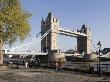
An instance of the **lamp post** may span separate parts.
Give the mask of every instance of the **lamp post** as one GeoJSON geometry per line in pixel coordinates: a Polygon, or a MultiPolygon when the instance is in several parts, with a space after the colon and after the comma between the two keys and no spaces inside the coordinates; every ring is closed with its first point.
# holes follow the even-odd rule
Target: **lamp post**
{"type": "Polygon", "coordinates": [[[101,43],[100,40],[97,44],[99,51],[99,63],[98,67],[99,65],[98,69],[99,67],[98,72],[100,78],[101,76],[101,67],[100,54],[101,47],[101,43]]]}

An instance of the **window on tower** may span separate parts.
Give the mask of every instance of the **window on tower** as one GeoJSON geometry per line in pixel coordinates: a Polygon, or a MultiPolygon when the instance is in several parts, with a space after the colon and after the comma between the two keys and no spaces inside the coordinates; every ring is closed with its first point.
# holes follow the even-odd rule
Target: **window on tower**
{"type": "Polygon", "coordinates": [[[58,20],[56,18],[56,24],[58,20]]]}

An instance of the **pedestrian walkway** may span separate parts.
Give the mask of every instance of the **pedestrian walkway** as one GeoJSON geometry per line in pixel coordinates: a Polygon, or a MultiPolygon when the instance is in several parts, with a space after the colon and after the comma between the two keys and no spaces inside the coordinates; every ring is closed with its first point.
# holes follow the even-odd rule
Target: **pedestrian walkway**
{"type": "MultiPolygon", "coordinates": [[[[0,71],[0,81],[3,82],[94,82],[98,81],[97,82],[105,79],[105,77],[98,77],[86,74],[77,73],[72,71],[70,72],[65,70],[62,72],[58,72],[56,73],[54,69],[43,68],[35,69],[24,69],[26,68],[19,69],[15,69],[7,68],[9,69],[1,70],[0,71]]],[[[106,80],[109,80],[110,76],[108,76],[107,75],[106,80]]]]}

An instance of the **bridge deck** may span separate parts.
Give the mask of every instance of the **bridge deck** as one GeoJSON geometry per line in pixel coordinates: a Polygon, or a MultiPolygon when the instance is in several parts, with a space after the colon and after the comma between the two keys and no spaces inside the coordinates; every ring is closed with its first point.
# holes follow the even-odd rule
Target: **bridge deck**
{"type": "Polygon", "coordinates": [[[47,53],[34,52],[7,52],[3,54],[7,55],[47,55],[47,53]]]}

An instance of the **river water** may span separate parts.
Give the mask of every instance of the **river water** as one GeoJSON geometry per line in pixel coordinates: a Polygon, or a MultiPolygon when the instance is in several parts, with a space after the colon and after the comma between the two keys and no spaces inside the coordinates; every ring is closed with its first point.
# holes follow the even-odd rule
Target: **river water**
{"type": "MultiPolygon", "coordinates": [[[[85,70],[91,68],[89,67],[93,67],[95,72],[96,70],[97,72],[97,64],[99,64],[99,62],[68,62],[62,66],[65,68],[74,69],[78,69],[85,70]]],[[[105,62],[101,62],[101,70],[104,71],[110,72],[110,61],[103,61],[105,62]]]]}

